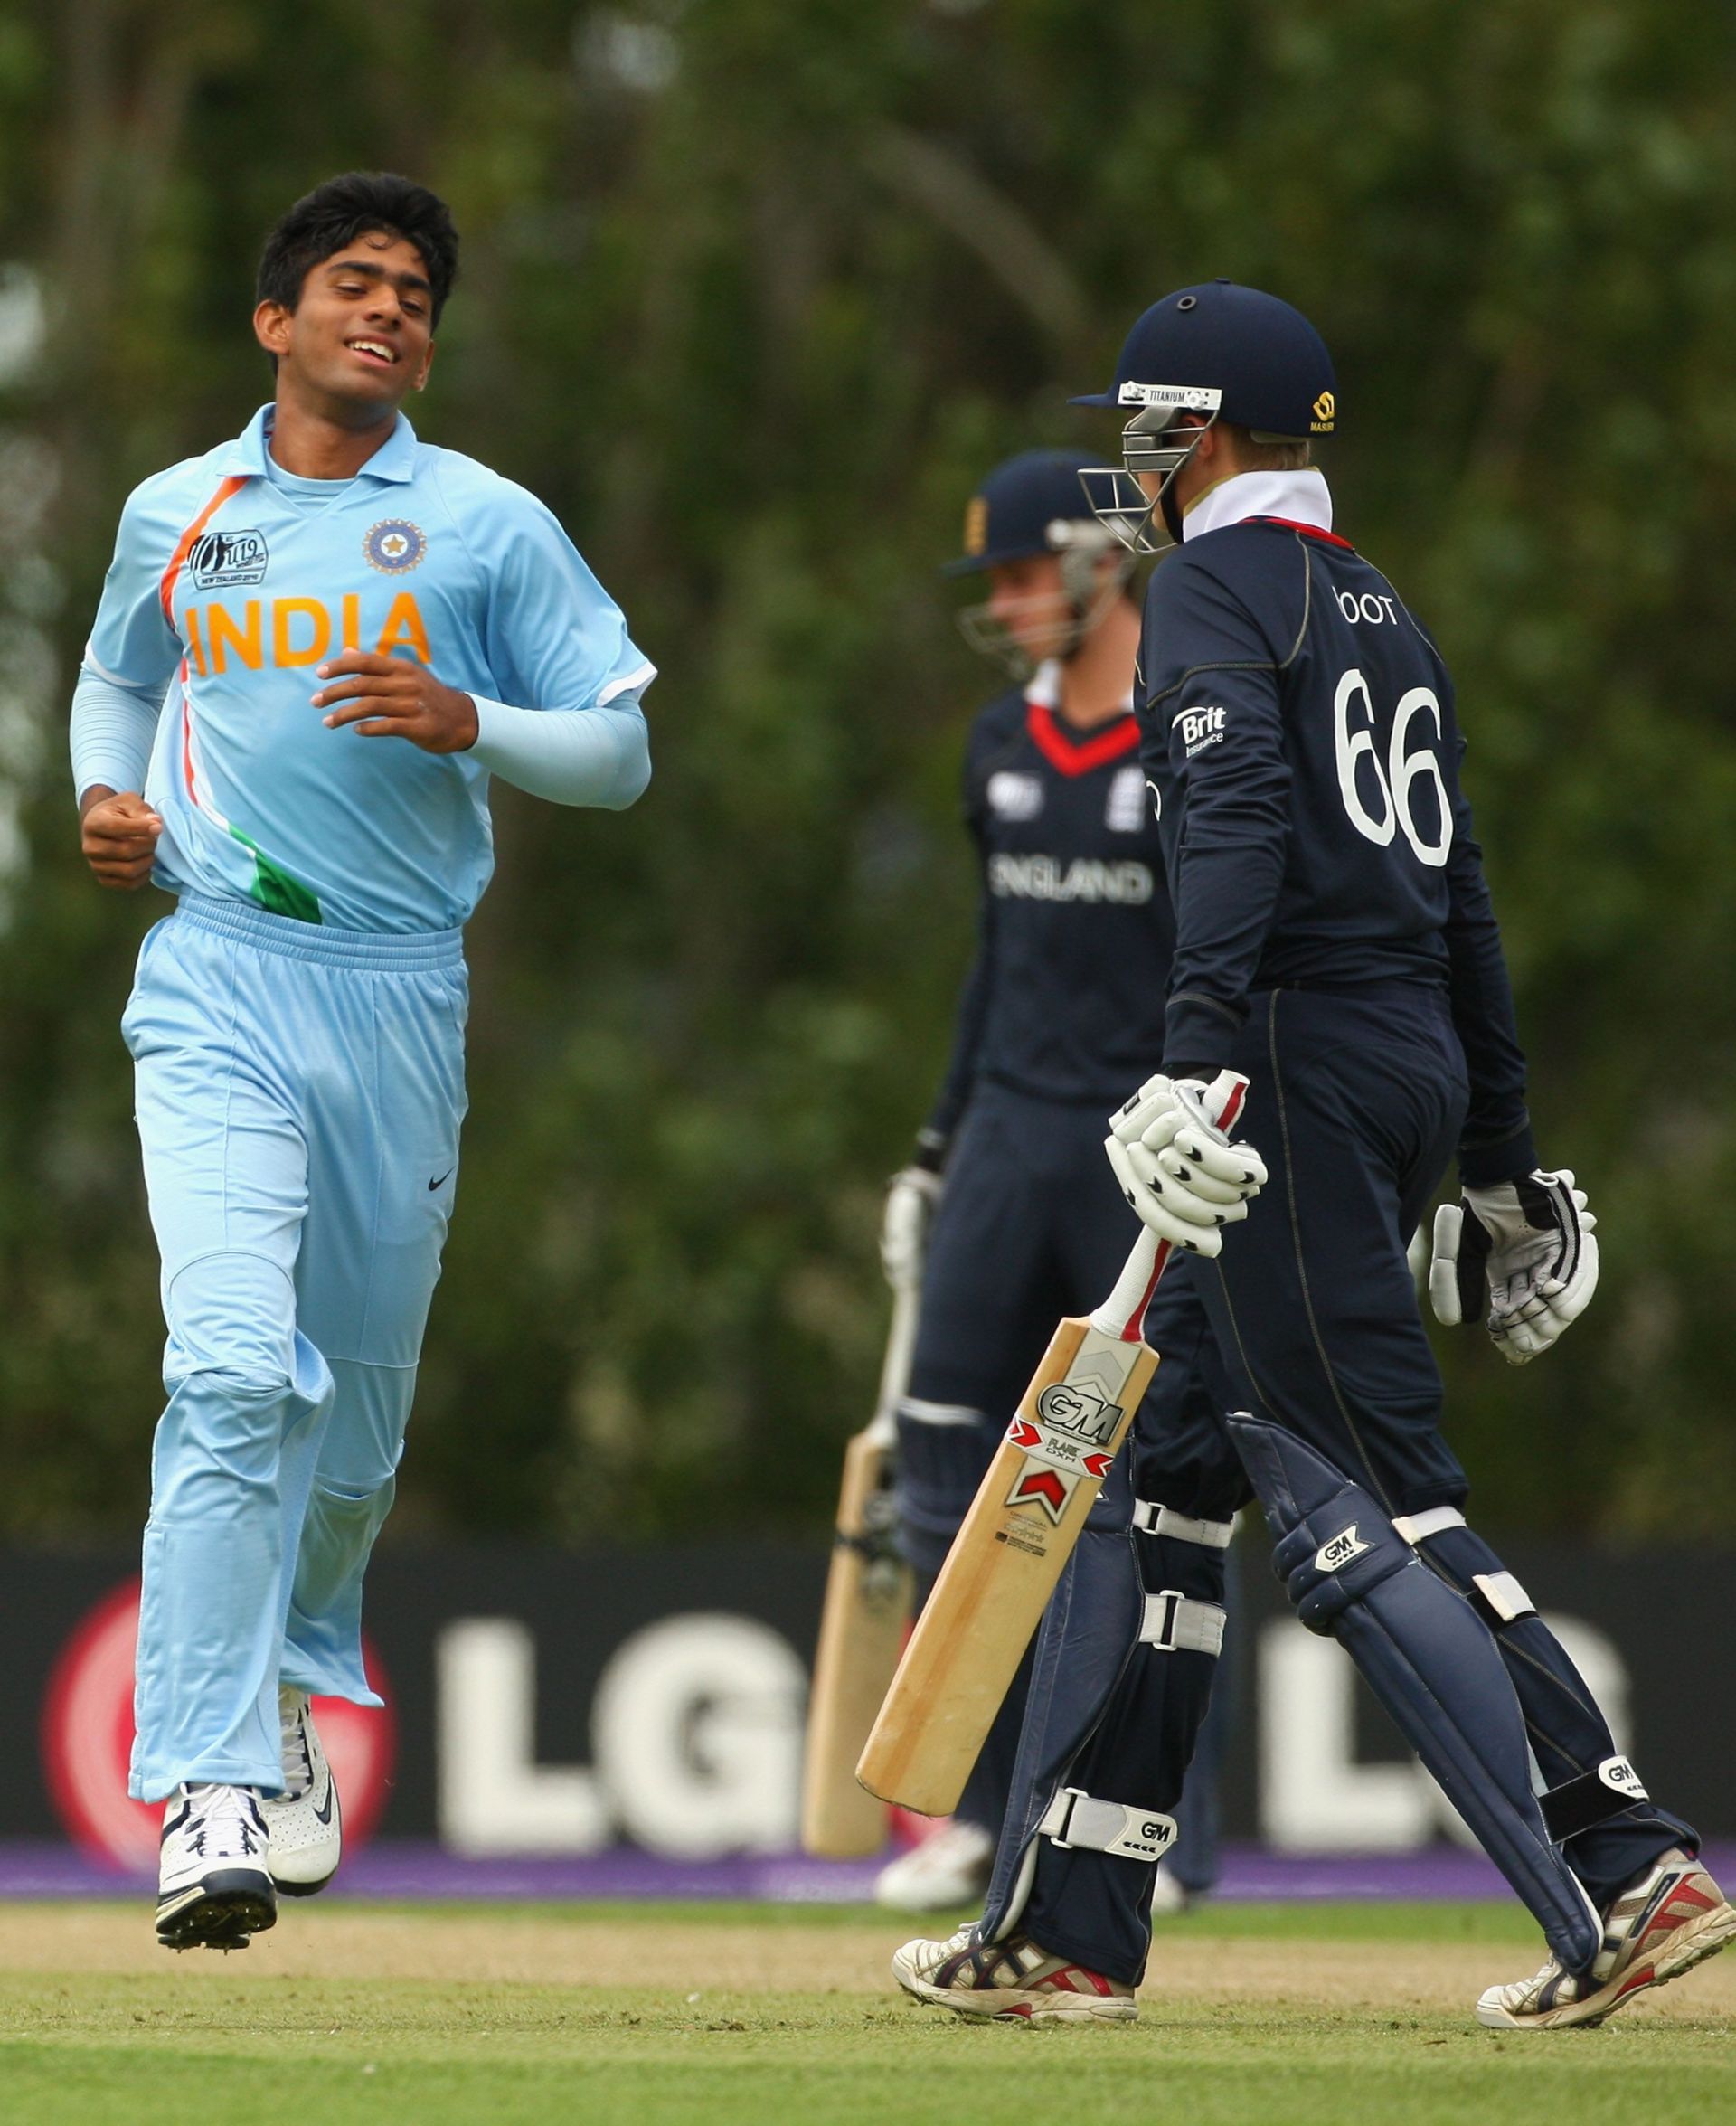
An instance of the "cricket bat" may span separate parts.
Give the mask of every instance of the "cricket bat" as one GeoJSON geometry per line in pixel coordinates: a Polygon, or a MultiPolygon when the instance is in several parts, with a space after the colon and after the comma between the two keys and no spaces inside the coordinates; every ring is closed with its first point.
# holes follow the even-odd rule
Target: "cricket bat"
{"type": "MultiPolygon", "coordinates": [[[[957,1535],[897,1668],[857,1766],[857,1779],[869,1793],[926,1816],[951,1815],[1027,1646],[1159,1361],[1143,1339],[1144,1315],[1173,1252],[1144,1225],[1109,1297],[1089,1316],[1062,1319],[957,1535]]],[[[1205,1104],[1219,1127],[1231,1129],[1242,1106],[1248,1081],[1225,1072],[1213,1082],[1205,1104]]]]}
{"type": "Polygon", "coordinates": [[[912,1573],[893,1549],[896,1404],[907,1387],[918,1316],[919,1286],[910,1281],[897,1286],[876,1410],[871,1422],[848,1442],[808,1710],[802,1793],[801,1841],[804,1851],[821,1857],[854,1858],[876,1855],[886,1843],[887,1806],[857,1783],[854,1769],[899,1658],[912,1605],[912,1573]]]}

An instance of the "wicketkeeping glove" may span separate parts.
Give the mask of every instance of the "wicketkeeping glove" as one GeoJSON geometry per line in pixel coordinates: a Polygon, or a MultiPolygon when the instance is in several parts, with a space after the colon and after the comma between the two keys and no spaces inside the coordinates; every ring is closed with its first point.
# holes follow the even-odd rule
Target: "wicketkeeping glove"
{"type": "Polygon", "coordinates": [[[1523,1365],[1551,1346],[1590,1301],[1599,1274],[1595,1221],[1571,1170],[1537,1171],[1512,1183],[1464,1190],[1459,1205],[1442,1205],[1436,1214],[1429,1291],[1436,1318],[1448,1326],[1483,1316],[1490,1337],[1509,1364],[1523,1365]]]}
{"type": "Polygon", "coordinates": [[[1222,1226],[1246,1218],[1248,1202],[1266,1182],[1268,1173],[1251,1145],[1233,1142],[1208,1119],[1203,1103],[1208,1088],[1192,1078],[1173,1081],[1161,1074],[1152,1077],[1113,1119],[1105,1148],[1127,1201],[1158,1237],[1191,1252],[1215,1258],[1222,1249],[1222,1226]]]}

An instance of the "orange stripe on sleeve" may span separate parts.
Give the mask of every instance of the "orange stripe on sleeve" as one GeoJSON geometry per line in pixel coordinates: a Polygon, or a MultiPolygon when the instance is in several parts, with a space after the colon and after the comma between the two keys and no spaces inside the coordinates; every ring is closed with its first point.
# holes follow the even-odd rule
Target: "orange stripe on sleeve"
{"type": "Polygon", "coordinates": [[[170,626],[174,627],[173,599],[179,574],[198,538],[212,517],[223,504],[246,484],[248,476],[229,476],[223,479],[213,496],[180,536],[160,584],[160,600],[164,614],[170,626]]]}

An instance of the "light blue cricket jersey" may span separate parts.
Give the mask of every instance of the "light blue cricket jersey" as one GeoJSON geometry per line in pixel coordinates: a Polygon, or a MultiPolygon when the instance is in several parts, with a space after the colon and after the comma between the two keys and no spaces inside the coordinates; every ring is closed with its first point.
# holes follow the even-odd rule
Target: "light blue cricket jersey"
{"type": "Polygon", "coordinates": [[[613,604],[547,509],[526,491],[463,455],[420,442],[404,416],[363,469],[324,501],[276,487],[267,469],[268,406],[236,440],[147,479],[128,497],[85,662],[125,686],[166,691],[144,795],[165,818],[154,878],[164,886],[247,900],[279,913],[360,931],[414,931],[455,929],[470,915],[493,871],[487,771],[468,753],[433,755],[406,742],[325,727],[314,666],[345,646],[418,658],[451,687],[517,707],[547,710],[627,707],[654,674],[613,604]]]}

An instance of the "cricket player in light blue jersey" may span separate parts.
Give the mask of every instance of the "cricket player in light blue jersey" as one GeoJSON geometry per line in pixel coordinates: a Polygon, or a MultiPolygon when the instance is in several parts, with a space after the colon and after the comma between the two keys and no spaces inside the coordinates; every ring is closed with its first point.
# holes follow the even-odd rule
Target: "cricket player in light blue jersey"
{"type": "Polygon", "coordinates": [[[361,1579],[392,1496],[458,1170],[467,991],[460,932],[491,874],[490,776],[562,804],[626,808],[650,776],[640,694],[654,675],[616,608],[541,503],[467,457],[420,443],[400,407],[426,383],[458,242],[444,203],[401,176],[336,177],[295,205],[266,244],[253,329],[277,367],[276,396],[237,439],[146,481],[129,498],[73,703],[72,752],[87,859],[106,886],[163,885],[179,904],[146,938],[126,1018],[152,1219],[162,1257],[167,1404],[156,1437],[138,1651],[133,1794],[166,1802],[156,1932],[167,1947],[234,1947],[275,1922],[276,1892],[305,1895],[330,1880],[340,1853],[339,1804],[307,1706],[314,1693],[374,1704],[360,1655],[361,1579]]]}

